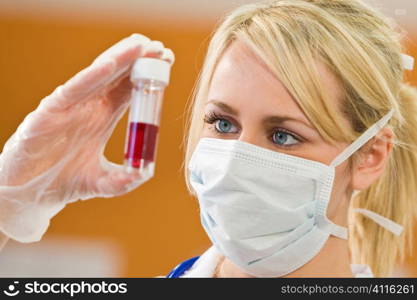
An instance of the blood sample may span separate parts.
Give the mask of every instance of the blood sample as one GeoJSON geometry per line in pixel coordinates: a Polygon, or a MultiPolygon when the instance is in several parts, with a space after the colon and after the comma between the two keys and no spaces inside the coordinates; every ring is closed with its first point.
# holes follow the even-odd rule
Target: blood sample
{"type": "Polygon", "coordinates": [[[170,65],[168,62],[154,58],[139,58],[133,66],[130,78],[133,84],[132,94],[130,106],[129,118],[126,138],[124,162],[128,172],[133,172],[146,173],[152,176],[154,172],[156,154],[161,111],[164,91],[169,82],[170,65]]]}
{"type": "Polygon", "coordinates": [[[154,162],[157,139],[158,129],[156,125],[138,122],[130,122],[129,128],[129,132],[127,148],[125,155],[125,159],[130,161],[132,167],[136,168],[140,168],[143,163],[145,167],[149,162],[154,162]]]}

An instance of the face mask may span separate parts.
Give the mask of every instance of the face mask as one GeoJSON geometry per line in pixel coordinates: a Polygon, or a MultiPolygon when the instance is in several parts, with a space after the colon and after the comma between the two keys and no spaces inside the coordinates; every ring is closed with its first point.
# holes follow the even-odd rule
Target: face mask
{"type": "MultiPolygon", "coordinates": [[[[335,167],[344,161],[378,132],[386,124],[393,114],[393,110],[372,126],[335,158],[330,165],[270,150],[237,140],[201,138],[189,162],[189,175],[190,183],[195,191],[199,200],[201,222],[211,240],[221,253],[249,274],[259,277],[277,277],[285,275],[301,267],[319,253],[330,235],[347,240],[347,229],[332,222],[326,217],[326,211],[331,195],[335,171],[335,167]]],[[[356,210],[398,235],[402,232],[402,226],[366,209],[356,210]]]]}

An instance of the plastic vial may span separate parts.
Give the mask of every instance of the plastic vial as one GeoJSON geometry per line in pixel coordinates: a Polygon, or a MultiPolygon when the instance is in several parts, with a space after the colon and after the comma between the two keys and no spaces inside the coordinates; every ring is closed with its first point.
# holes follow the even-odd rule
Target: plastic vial
{"type": "Polygon", "coordinates": [[[154,58],[139,58],[133,65],[130,79],[133,84],[125,146],[124,165],[128,172],[136,172],[145,175],[153,176],[154,172],[157,145],[161,111],[164,91],[169,82],[170,70],[171,65],[166,61],[154,58]]]}

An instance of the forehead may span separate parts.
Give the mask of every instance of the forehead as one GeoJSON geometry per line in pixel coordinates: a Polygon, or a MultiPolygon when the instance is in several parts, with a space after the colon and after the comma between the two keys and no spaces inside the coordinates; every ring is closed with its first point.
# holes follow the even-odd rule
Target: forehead
{"type": "Polygon", "coordinates": [[[220,77],[229,77],[234,80],[246,80],[249,85],[249,79],[253,79],[250,81],[263,81],[262,84],[276,84],[277,79],[265,64],[246,44],[239,40],[235,40],[224,52],[219,61],[214,73],[213,80],[214,81],[220,77]]]}
{"type": "MultiPolygon", "coordinates": [[[[214,72],[211,84],[209,90],[209,99],[215,99],[232,104],[239,105],[239,109],[250,106],[251,109],[258,108],[265,105],[265,109],[296,113],[299,115],[304,115],[296,100],[282,83],[261,59],[243,42],[239,40],[235,40],[225,51],[219,61],[214,72]]],[[[330,96],[330,99],[339,99],[341,90],[339,83],[334,75],[321,62],[316,62],[317,67],[323,87],[330,96]]]]}

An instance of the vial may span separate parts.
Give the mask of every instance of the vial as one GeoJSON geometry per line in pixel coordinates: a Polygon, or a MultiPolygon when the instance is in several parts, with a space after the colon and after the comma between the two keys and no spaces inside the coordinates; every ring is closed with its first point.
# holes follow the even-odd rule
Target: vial
{"type": "Polygon", "coordinates": [[[154,58],[147,58],[143,57],[136,60],[132,68],[130,79],[133,85],[130,104],[124,154],[124,165],[128,173],[138,173],[152,177],[154,173],[160,118],[163,100],[164,90],[169,83],[170,69],[171,65],[166,61],[154,58]]]}

